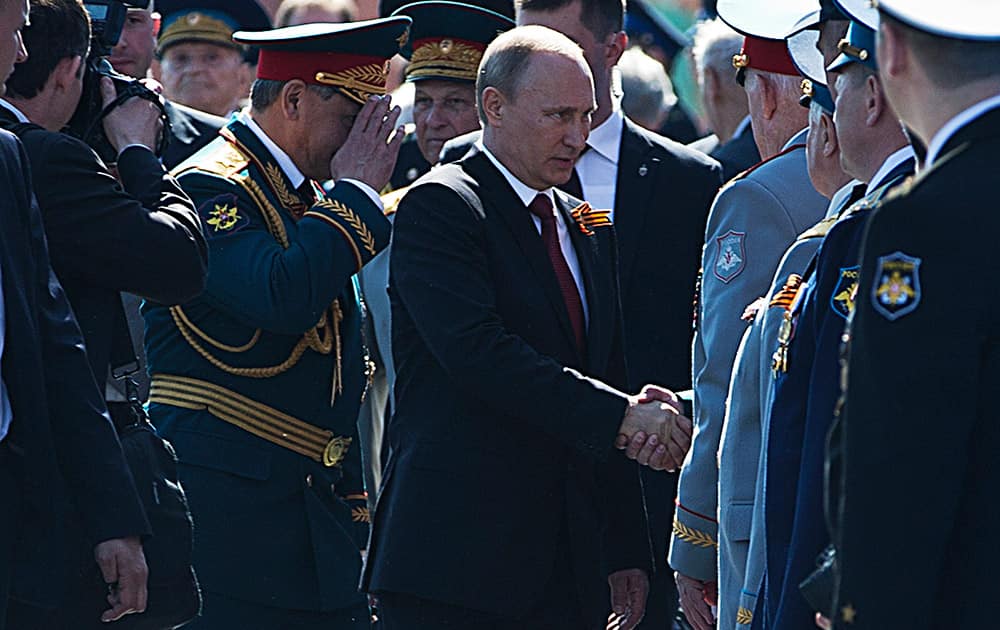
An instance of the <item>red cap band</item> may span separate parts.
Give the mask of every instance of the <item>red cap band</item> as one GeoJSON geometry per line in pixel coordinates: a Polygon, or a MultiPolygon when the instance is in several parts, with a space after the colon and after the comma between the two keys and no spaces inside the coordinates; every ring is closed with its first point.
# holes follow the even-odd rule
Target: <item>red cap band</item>
{"type": "Polygon", "coordinates": [[[746,35],[740,55],[735,56],[733,62],[737,68],[751,68],[763,71],[792,76],[797,76],[801,74],[794,64],[785,40],[779,40],[765,39],[746,35]]]}
{"type": "MultiPolygon", "coordinates": [[[[307,83],[318,85],[328,85],[329,83],[316,79],[318,74],[336,75],[352,69],[374,66],[383,67],[387,59],[378,56],[356,55],[334,52],[309,52],[276,50],[267,48],[261,48],[257,70],[257,78],[267,80],[284,81],[299,79],[307,83]]],[[[384,79],[381,84],[384,88],[384,79]]]]}

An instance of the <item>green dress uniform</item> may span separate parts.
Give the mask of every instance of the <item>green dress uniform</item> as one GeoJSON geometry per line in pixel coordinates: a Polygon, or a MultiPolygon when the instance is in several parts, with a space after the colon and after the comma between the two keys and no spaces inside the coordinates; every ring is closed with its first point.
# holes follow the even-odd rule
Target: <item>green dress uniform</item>
{"type": "MultiPolygon", "coordinates": [[[[207,289],[198,299],[173,307],[146,303],[148,369],[152,376],[150,412],[155,423],[176,448],[195,523],[195,561],[205,594],[205,612],[196,628],[356,628],[370,625],[366,601],[357,589],[369,521],[356,421],[370,375],[369,360],[361,332],[363,315],[355,274],[389,243],[390,226],[372,189],[357,181],[340,179],[329,194],[304,176],[250,116],[239,116],[220,132],[221,136],[176,169],[178,180],[197,205],[210,244],[207,289]]],[[[410,20],[395,18],[382,21],[393,45],[410,20]]],[[[287,70],[277,60],[266,62],[264,49],[261,67],[271,77],[287,70]]],[[[344,94],[361,103],[369,95],[363,91],[344,94]]],[[[356,25],[311,25],[350,28],[372,36],[356,25]]]]}

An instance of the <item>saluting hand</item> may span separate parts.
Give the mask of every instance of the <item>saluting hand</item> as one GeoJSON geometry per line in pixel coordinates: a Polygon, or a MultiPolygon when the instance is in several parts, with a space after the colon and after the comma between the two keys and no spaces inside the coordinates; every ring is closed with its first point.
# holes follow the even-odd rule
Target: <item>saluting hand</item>
{"type": "Polygon", "coordinates": [[[382,190],[389,181],[393,171],[404,136],[403,127],[396,128],[396,124],[401,112],[398,106],[390,108],[391,100],[389,96],[376,97],[372,95],[360,110],[344,144],[337,150],[330,163],[331,179],[336,180],[345,178],[359,180],[377,191],[382,190]],[[389,138],[395,130],[395,135],[389,138]]]}

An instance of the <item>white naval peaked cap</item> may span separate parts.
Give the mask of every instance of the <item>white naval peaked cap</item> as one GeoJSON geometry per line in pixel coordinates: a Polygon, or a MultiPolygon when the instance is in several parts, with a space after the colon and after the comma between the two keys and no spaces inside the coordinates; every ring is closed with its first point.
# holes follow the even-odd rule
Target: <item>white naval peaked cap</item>
{"type": "Polygon", "coordinates": [[[827,82],[823,55],[816,47],[820,32],[814,29],[801,31],[787,38],[787,45],[793,62],[803,76],[813,82],[825,86],[827,82]]]}
{"type": "MultiPolygon", "coordinates": [[[[878,9],[876,7],[876,3],[872,0],[834,0],[835,4],[853,21],[858,22],[871,29],[877,31],[879,27],[878,9]]],[[[1000,0],[991,0],[995,2],[1000,2],[1000,0]]],[[[940,0],[942,4],[946,0],[940,0]]]]}
{"type": "Polygon", "coordinates": [[[814,24],[818,21],[820,9],[819,0],[718,0],[717,11],[720,18],[734,29],[743,34],[768,39],[784,39],[788,34],[797,31],[797,24],[814,24]]]}
{"type": "Polygon", "coordinates": [[[936,36],[964,40],[1000,41],[1000,0],[870,0],[874,6],[897,20],[914,28],[936,36]]]}

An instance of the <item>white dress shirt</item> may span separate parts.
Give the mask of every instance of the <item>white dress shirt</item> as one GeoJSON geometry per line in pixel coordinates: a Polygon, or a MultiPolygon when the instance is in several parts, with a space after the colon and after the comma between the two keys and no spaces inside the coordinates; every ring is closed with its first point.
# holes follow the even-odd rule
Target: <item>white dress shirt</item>
{"type": "MultiPolygon", "coordinates": [[[[552,204],[553,212],[556,218],[557,231],[560,248],[572,275],[581,299],[584,314],[585,322],[589,322],[589,312],[582,275],[576,253],[562,213],[556,210],[553,189],[537,190],[523,183],[504,166],[485,146],[480,139],[476,144],[497,168],[511,186],[522,203],[527,207],[538,194],[546,195],[552,204]]],[[[533,214],[530,214],[534,224],[540,235],[542,227],[541,219],[533,214]]]]}
{"type": "Polygon", "coordinates": [[[1000,106],[1000,93],[976,104],[960,113],[941,127],[928,144],[924,169],[931,167],[946,143],[953,135],[963,127],[987,112],[1000,106]]]}
{"type": "Polygon", "coordinates": [[[30,123],[29,119],[17,108],[10,103],[5,99],[0,98],[0,107],[2,107],[13,113],[19,122],[24,123],[30,123]]]}
{"type": "Polygon", "coordinates": [[[889,155],[871,179],[866,188],[865,192],[866,196],[870,194],[892,170],[910,158],[915,158],[915,154],[910,144],[889,155]]]}
{"type": "Polygon", "coordinates": [[[616,192],[618,165],[622,133],[624,124],[624,117],[620,109],[615,107],[609,117],[597,127],[591,130],[587,141],[588,149],[577,161],[576,168],[581,184],[584,198],[593,208],[611,211],[610,219],[614,220],[614,207],[616,192]]]}
{"type": "MultiPolygon", "coordinates": [[[[305,182],[305,176],[292,160],[290,156],[275,143],[252,118],[248,112],[241,112],[235,116],[249,128],[273,156],[282,170],[289,179],[293,187],[297,189],[305,182]]],[[[361,181],[349,178],[343,178],[339,180],[350,183],[360,188],[381,210],[385,209],[377,192],[369,185],[361,181]]]]}

